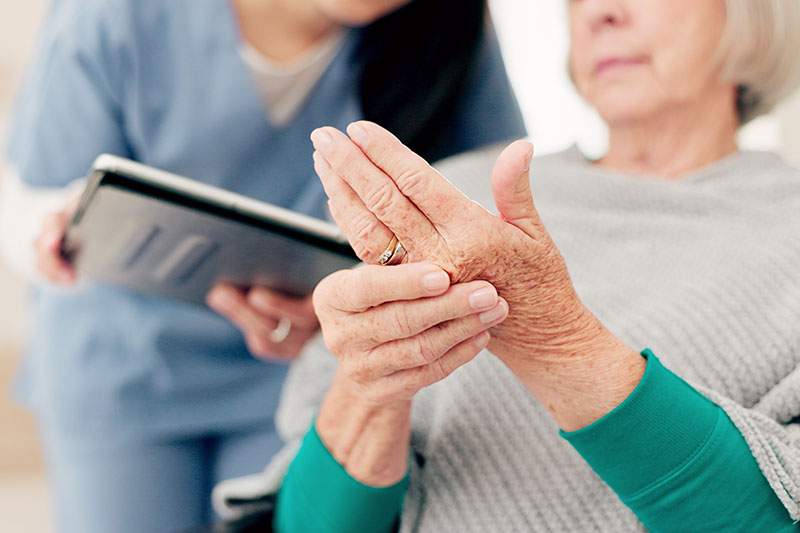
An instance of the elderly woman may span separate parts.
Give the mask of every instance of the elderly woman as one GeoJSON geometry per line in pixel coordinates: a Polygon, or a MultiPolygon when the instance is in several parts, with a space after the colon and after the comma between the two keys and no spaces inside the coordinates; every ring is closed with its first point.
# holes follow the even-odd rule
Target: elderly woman
{"type": "Polygon", "coordinates": [[[366,121],[350,125],[347,134],[325,127],[313,133],[316,168],[329,196],[332,213],[366,263],[381,263],[335,274],[318,286],[314,300],[326,343],[339,364],[311,354],[295,369],[284,395],[282,426],[293,443],[262,475],[218,487],[217,497],[233,513],[237,504],[274,505],[278,531],[506,531],[789,531],[800,517],[800,289],[800,173],[772,154],[738,151],[736,129],[773,105],[798,83],[800,8],[795,0],[575,0],[570,3],[572,75],[578,89],[608,123],[611,141],[605,158],[588,162],[574,150],[538,160],[532,183],[528,178],[532,146],[518,140],[499,155],[490,179],[497,215],[472,201],[385,130],[366,121]]]}

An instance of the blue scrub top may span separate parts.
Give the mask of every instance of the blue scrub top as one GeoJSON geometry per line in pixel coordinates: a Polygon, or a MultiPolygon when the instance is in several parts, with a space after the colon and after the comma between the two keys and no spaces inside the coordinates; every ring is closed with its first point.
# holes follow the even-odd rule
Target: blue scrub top
{"type": "MultiPolygon", "coordinates": [[[[292,123],[279,127],[269,124],[262,98],[239,55],[241,40],[229,0],[83,0],[56,3],[45,23],[36,58],[20,94],[9,137],[8,160],[24,181],[35,186],[62,186],[85,174],[98,153],[113,153],[314,216],[324,217],[325,196],[311,163],[310,131],[323,124],[342,128],[361,117],[354,57],[357,29],[349,32],[342,48],[292,123]]],[[[272,421],[287,366],[252,358],[238,329],[210,310],[101,285],[83,284],[77,291],[46,287],[37,290],[32,299],[33,329],[20,388],[23,400],[33,406],[45,423],[81,436],[170,435],[215,431],[272,421]]],[[[453,131],[451,154],[524,135],[524,126],[503,67],[496,39],[490,33],[480,51],[479,68],[474,70],[453,131]]]]}

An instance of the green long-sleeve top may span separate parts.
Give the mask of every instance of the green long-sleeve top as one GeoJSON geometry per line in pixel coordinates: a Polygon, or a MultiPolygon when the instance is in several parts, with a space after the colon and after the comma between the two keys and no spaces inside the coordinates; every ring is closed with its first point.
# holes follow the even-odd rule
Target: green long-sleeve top
{"type": "MultiPolygon", "coordinates": [[[[651,531],[794,531],[796,526],[762,474],[743,437],[722,409],[663,366],[649,349],[641,353],[649,360],[642,380],[625,401],[598,421],[578,431],[561,434],[651,531]]],[[[327,450],[312,424],[279,492],[274,526],[281,533],[308,531],[346,532],[388,532],[393,530],[399,518],[408,478],[391,487],[373,488],[354,480],[327,450]]]]}

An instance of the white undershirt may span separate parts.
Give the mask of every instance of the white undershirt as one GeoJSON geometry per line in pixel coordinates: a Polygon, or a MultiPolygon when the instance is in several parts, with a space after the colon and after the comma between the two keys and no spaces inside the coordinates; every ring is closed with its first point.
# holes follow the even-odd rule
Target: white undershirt
{"type": "Polygon", "coordinates": [[[345,34],[338,32],[287,65],[278,65],[252,47],[249,43],[244,43],[240,50],[240,56],[248,68],[260,93],[264,99],[269,119],[274,125],[283,126],[289,123],[297,114],[310,93],[333,60],[340,48],[345,34]]]}
{"type": "MultiPolygon", "coordinates": [[[[34,243],[41,230],[45,216],[66,206],[70,198],[80,193],[85,183],[85,178],[77,179],[64,188],[50,188],[32,187],[24,183],[13,169],[0,169],[0,255],[18,273],[33,282],[42,281],[37,272],[34,243]]],[[[344,33],[338,32],[313,48],[289,64],[279,66],[247,43],[242,44],[239,53],[264,101],[268,119],[274,126],[281,127],[289,123],[297,116],[306,100],[339,51],[344,37],[344,33]]]]}

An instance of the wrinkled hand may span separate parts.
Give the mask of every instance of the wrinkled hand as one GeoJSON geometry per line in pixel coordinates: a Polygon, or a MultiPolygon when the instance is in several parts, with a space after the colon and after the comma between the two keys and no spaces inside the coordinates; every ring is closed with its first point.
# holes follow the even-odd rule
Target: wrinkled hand
{"type": "Polygon", "coordinates": [[[314,294],[314,301],[326,344],[339,361],[339,385],[343,379],[349,396],[376,406],[386,406],[410,401],[419,390],[445,378],[456,369],[470,361],[489,343],[488,329],[502,322],[507,316],[508,306],[492,285],[482,280],[452,285],[446,273],[429,262],[384,267],[369,265],[356,269],[336,272],[319,283],[314,294]]]}
{"type": "Polygon", "coordinates": [[[511,144],[498,158],[492,177],[492,187],[499,218],[470,200],[420,157],[403,145],[390,133],[376,124],[362,121],[349,125],[348,136],[331,127],[320,128],[312,134],[315,166],[328,196],[331,213],[363,261],[374,263],[395,233],[407,250],[409,261],[430,261],[447,271],[454,283],[479,279],[489,281],[507,301],[511,310],[508,320],[492,330],[492,350],[498,355],[530,357],[562,344],[565,337],[583,333],[591,321],[574,290],[563,259],[542,223],[534,206],[529,179],[532,145],[521,140],[511,144]]]}
{"type": "Polygon", "coordinates": [[[249,350],[255,356],[262,359],[292,359],[298,356],[308,341],[315,336],[319,326],[313,307],[311,296],[301,299],[289,298],[263,287],[254,287],[244,291],[230,284],[220,283],[211,290],[207,297],[207,304],[215,311],[228,319],[242,331],[249,350]],[[280,332],[280,324],[282,319],[291,321],[291,328],[286,336],[280,332]]]}

